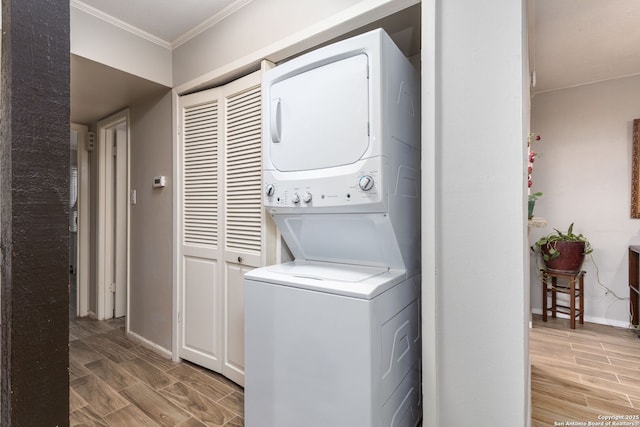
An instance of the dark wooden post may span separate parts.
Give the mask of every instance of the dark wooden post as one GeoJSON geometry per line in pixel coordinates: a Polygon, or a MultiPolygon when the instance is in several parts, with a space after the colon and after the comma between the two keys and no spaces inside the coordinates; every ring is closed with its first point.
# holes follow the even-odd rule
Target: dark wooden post
{"type": "Polygon", "coordinates": [[[69,268],[68,254],[69,148],[70,133],[69,118],[69,55],[69,0],[2,0],[2,24],[0,162],[1,231],[0,238],[1,262],[1,426],[69,426],[68,340],[69,268]]]}

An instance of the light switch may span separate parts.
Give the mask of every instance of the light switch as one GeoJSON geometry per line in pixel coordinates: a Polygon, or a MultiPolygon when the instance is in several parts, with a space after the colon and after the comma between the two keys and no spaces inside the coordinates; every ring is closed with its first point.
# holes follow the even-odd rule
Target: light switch
{"type": "Polygon", "coordinates": [[[131,204],[134,205],[137,203],[137,191],[134,189],[132,189],[130,193],[130,196],[131,204]]]}

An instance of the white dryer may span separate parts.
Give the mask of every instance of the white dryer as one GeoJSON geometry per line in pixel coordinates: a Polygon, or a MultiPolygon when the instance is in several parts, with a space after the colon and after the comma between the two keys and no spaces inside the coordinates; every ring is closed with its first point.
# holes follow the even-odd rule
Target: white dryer
{"type": "Polygon", "coordinates": [[[419,424],[422,408],[420,385],[420,127],[419,76],[384,31],[377,30],[311,52],[272,69],[263,77],[263,171],[265,186],[264,205],[274,219],[296,261],[257,269],[245,274],[245,426],[251,427],[411,427],[419,424]]]}

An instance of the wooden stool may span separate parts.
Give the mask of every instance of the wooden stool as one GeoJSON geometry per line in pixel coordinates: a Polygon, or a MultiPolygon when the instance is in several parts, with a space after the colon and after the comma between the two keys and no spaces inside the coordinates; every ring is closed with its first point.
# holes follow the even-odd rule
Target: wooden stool
{"type": "Polygon", "coordinates": [[[580,325],[584,323],[584,279],[585,271],[569,272],[560,272],[541,269],[542,277],[543,306],[542,311],[543,321],[547,322],[547,314],[550,310],[553,318],[556,318],[556,313],[558,312],[570,315],[570,328],[575,330],[575,320],[578,316],[580,325]],[[557,293],[561,293],[569,295],[569,306],[562,305],[557,303],[557,293]],[[547,299],[550,292],[551,296],[551,305],[549,308],[547,299]],[[558,279],[569,281],[564,284],[558,284],[558,279]],[[576,299],[579,299],[579,308],[576,308],[576,299]],[[549,282],[548,278],[551,278],[550,287],[548,286],[549,282]],[[576,281],[579,287],[576,290],[576,281]]]}

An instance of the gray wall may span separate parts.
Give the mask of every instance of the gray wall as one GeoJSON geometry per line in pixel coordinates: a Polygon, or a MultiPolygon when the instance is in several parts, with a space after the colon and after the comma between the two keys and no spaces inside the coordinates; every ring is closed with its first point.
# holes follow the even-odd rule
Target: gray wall
{"type": "Polygon", "coordinates": [[[173,213],[172,208],[174,182],[172,182],[172,117],[171,90],[164,94],[144,100],[130,107],[130,165],[131,189],[137,190],[137,204],[131,205],[130,218],[130,267],[129,324],[132,332],[169,351],[172,347],[172,247],[174,243],[172,239],[173,213]],[[152,187],[152,178],[161,174],[167,177],[167,186],[158,190],[152,187]]]}

